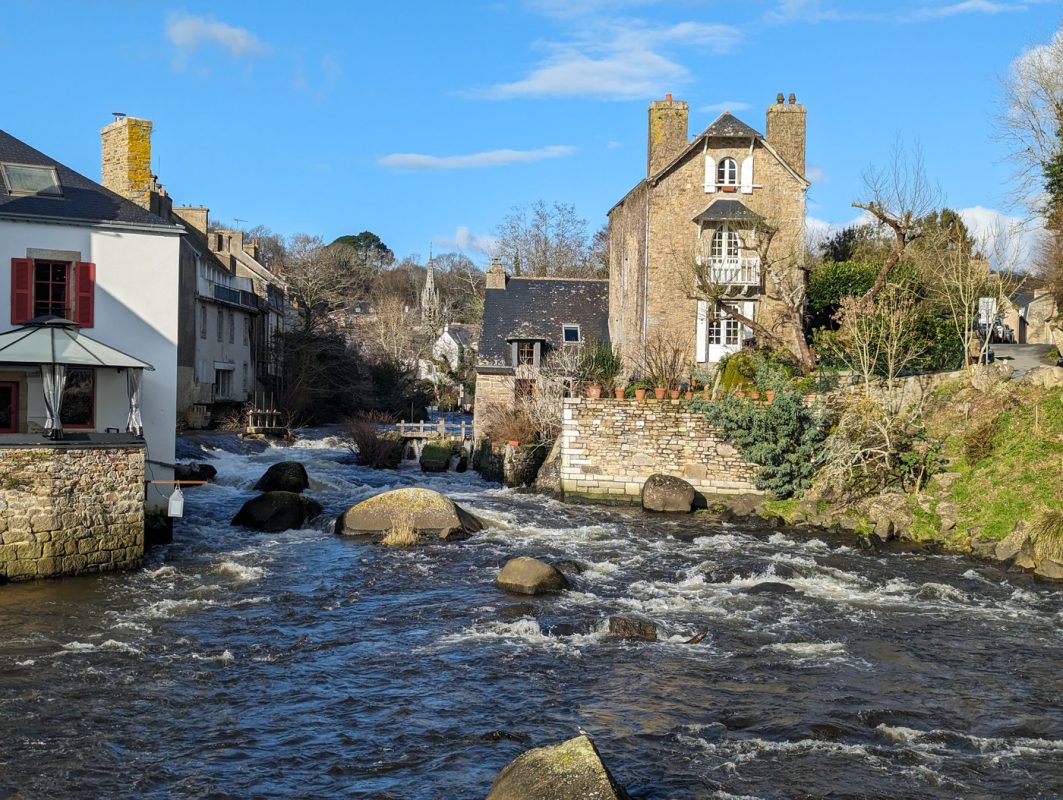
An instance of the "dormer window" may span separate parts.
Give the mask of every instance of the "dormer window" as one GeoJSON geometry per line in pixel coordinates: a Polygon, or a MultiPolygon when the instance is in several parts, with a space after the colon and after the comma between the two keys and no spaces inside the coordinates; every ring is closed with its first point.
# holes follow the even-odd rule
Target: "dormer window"
{"type": "Polygon", "coordinates": [[[717,167],[716,182],[718,186],[736,186],[738,183],[738,168],[735,159],[729,157],[719,160],[717,167]]]}
{"type": "Polygon", "coordinates": [[[563,327],[563,341],[566,343],[579,343],[581,339],[580,325],[576,324],[565,324],[563,327]]]}
{"type": "Polygon", "coordinates": [[[63,196],[62,191],[55,168],[50,166],[30,165],[23,165],[7,163],[0,163],[0,174],[2,174],[6,190],[9,194],[19,196],[37,196],[59,198],[63,196]]]}

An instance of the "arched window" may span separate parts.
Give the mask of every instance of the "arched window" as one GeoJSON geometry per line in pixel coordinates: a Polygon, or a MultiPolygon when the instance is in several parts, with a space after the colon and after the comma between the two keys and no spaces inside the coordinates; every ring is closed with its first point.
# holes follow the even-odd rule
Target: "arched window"
{"type": "Polygon", "coordinates": [[[738,170],[736,160],[730,157],[719,160],[717,167],[717,184],[721,186],[735,186],[738,182],[738,170]]]}
{"type": "Polygon", "coordinates": [[[725,225],[715,231],[711,245],[711,258],[736,258],[739,254],[739,247],[738,236],[736,231],[725,225]]]}

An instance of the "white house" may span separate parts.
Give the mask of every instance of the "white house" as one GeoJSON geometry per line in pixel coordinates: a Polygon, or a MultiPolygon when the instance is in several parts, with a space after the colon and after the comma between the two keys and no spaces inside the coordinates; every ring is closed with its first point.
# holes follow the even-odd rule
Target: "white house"
{"type": "MultiPolygon", "coordinates": [[[[140,394],[147,481],[173,479],[176,421],[179,245],[183,229],[108,190],[8,134],[0,132],[0,272],[0,333],[36,319],[50,317],[70,319],[80,327],[74,331],[149,364],[153,369],[143,372],[140,394]]],[[[60,415],[62,429],[91,443],[94,434],[125,434],[130,410],[128,368],[67,366],[60,415]]],[[[20,437],[30,444],[50,425],[42,384],[42,365],[4,363],[0,353],[0,437],[20,437]]],[[[160,506],[170,489],[147,490],[148,505],[160,506]]]]}

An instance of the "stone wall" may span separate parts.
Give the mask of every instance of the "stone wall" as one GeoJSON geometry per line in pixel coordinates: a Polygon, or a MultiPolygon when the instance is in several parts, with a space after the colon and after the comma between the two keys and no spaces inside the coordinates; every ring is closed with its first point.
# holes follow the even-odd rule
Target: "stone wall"
{"type": "Polygon", "coordinates": [[[0,448],[0,579],[19,580],[117,570],[140,566],[144,548],[144,447],[124,447],[74,449],[65,447],[0,448]]]}
{"type": "Polygon", "coordinates": [[[528,486],[534,482],[541,466],[545,460],[549,450],[546,446],[532,445],[513,446],[504,443],[494,444],[484,438],[478,445],[473,463],[474,469],[486,479],[499,482],[510,487],[528,486]]]}
{"type": "Polygon", "coordinates": [[[484,418],[490,407],[495,406],[510,408],[514,406],[515,392],[515,376],[511,374],[502,374],[482,373],[478,372],[476,378],[473,426],[474,432],[474,441],[480,441],[484,434],[484,418]]]}
{"type": "Polygon", "coordinates": [[[744,461],[736,449],[727,444],[701,412],[693,411],[683,400],[615,400],[572,398],[565,400],[561,450],[561,489],[566,494],[596,499],[637,500],[646,479],[656,472],[685,479],[703,494],[732,493],[760,493],[752,483],[753,467],[744,461]]]}

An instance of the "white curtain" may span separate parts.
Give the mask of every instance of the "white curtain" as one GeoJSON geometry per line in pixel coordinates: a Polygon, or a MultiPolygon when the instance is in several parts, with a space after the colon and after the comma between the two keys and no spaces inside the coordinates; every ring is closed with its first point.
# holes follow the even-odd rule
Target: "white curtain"
{"type": "Polygon", "coordinates": [[[143,369],[139,368],[128,368],[127,372],[127,388],[129,407],[126,430],[136,436],[143,436],[143,424],[141,412],[141,386],[143,369]]]}
{"type": "Polygon", "coordinates": [[[63,432],[61,418],[61,409],[66,377],[66,366],[59,364],[42,364],[41,369],[46,413],[45,434],[49,439],[63,439],[63,432]]]}

